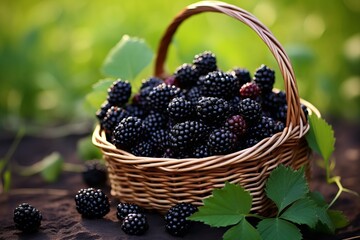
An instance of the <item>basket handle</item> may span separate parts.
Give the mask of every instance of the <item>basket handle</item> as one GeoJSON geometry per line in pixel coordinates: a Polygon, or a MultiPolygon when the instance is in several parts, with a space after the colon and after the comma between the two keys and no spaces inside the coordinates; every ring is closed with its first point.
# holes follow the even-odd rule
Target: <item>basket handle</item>
{"type": "Polygon", "coordinates": [[[157,53],[155,64],[155,76],[164,77],[167,75],[164,69],[164,63],[166,59],[169,45],[177,29],[182,22],[193,15],[205,12],[218,12],[227,15],[236,19],[253,29],[269,48],[278,63],[281,73],[283,77],[286,95],[286,99],[288,108],[287,113],[287,119],[286,126],[298,126],[302,119],[302,123],[306,123],[306,118],[300,106],[300,99],[293,69],[288,56],[283,48],[267,27],[262,24],[257,18],[248,12],[236,6],[218,1],[202,1],[197,3],[189,5],[176,16],[166,30],[166,31],[161,40],[157,53]]]}

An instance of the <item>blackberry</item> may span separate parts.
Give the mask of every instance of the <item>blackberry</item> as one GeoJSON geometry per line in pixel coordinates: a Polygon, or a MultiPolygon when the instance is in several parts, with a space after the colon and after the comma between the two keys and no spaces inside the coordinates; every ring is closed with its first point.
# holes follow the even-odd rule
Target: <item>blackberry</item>
{"type": "Polygon", "coordinates": [[[166,108],[171,100],[175,97],[179,96],[181,92],[181,90],[173,85],[167,85],[163,83],[155,87],[150,91],[148,96],[147,97],[148,104],[150,108],[156,111],[162,112],[166,111],[166,108]]]}
{"type": "Polygon", "coordinates": [[[301,104],[302,111],[304,112],[306,118],[307,118],[309,113],[308,114],[308,110],[307,107],[303,104],[301,104]]]}
{"type": "Polygon", "coordinates": [[[193,58],[193,63],[196,67],[199,73],[199,75],[205,75],[210,72],[218,70],[217,69],[216,56],[212,52],[208,51],[203,52],[203,53],[195,55],[194,60],[193,58]]]}
{"type": "Polygon", "coordinates": [[[142,125],[142,121],[140,118],[134,117],[127,117],[122,120],[115,129],[113,133],[113,137],[112,141],[115,146],[120,149],[129,150],[132,145],[136,143],[144,131],[144,129],[142,125]]]}
{"type": "Polygon", "coordinates": [[[117,206],[117,215],[116,215],[119,220],[123,221],[128,214],[144,213],[144,209],[137,205],[132,203],[122,203],[120,202],[117,206]]]}
{"type": "Polygon", "coordinates": [[[189,118],[193,115],[194,111],[193,105],[192,105],[190,101],[186,100],[185,98],[177,97],[178,98],[173,98],[171,102],[169,104],[167,108],[167,111],[170,119],[172,119],[174,121],[179,122],[189,118]]]}
{"type": "Polygon", "coordinates": [[[99,189],[90,188],[86,188],[88,189],[80,189],[76,195],[75,198],[76,208],[77,210],[83,217],[88,218],[101,218],[107,214],[110,210],[110,205],[109,200],[105,193],[101,192],[103,191],[99,189]]]}
{"type": "Polygon", "coordinates": [[[136,156],[150,157],[154,157],[155,153],[154,145],[148,140],[144,140],[139,142],[130,149],[130,152],[136,156]]]}
{"type": "Polygon", "coordinates": [[[231,72],[232,75],[236,77],[239,82],[239,87],[240,87],[245,84],[249,82],[251,82],[251,77],[250,73],[247,69],[243,68],[234,68],[231,72]]]}
{"type": "Polygon", "coordinates": [[[121,229],[127,234],[132,235],[141,235],[145,233],[148,229],[149,227],[146,216],[144,214],[140,213],[129,213],[124,219],[121,225],[121,229]]]}
{"type": "Polygon", "coordinates": [[[190,216],[198,210],[195,206],[190,203],[179,203],[171,207],[168,211],[165,216],[165,228],[168,233],[174,236],[183,236],[188,233],[191,226],[191,221],[187,220],[186,218],[190,216]]]}
{"type": "Polygon", "coordinates": [[[165,128],[167,124],[168,120],[168,119],[164,114],[157,112],[152,111],[145,117],[143,121],[143,125],[147,133],[151,134],[151,133],[156,131],[156,130],[165,128]]]}
{"type": "Polygon", "coordinates": [[[259,98],[261,94],[261,91],[259,87],[256,83],[252,81],[253,82],[249,82],[243,85],[242,86],[239,91],[240,93],[241,98],[249,98],[255,100],[259,98]]]}
{"type": "Polygon", "coordinates": [[[193,157],[198,158],[202,158],[210,156],[212,156],[212,153],[208,145],[207,144],[204,144],[200,145],[194,148],[192,155],[193,157]]]}
{"type": "Polygon", "coordinates": [[[96,116],[100,122],[101,123],[105,117],[107,112],[112,106],[108,101],[106,101],[101,105],[100,109],[97,110],[96,115],[96,116]]]}
{"type": "Polygon", "coordinates": [[[257,144],[259,141],[257,138],[246,138],[244,143],[244,147],[247,148],[251,147],[257,144]]]}
{"type": "Polygon", "coordinates": [[[142,119],[146,116],[147,112],[143,106],[136,104],[129,104],[125,106],[124,109],[129,115],[130,116],[132,116],[137,117],[142,119]]]}
{"type": "Polygon", "coordinates": [[[38,209],[27,203],[23,203],[19,205],[19,206],[15,208],[13,218],[14,223],[16,228],[24,232],[37,232],[41,224],[42,216],[42,215],[38,209]]]}
{"type": "Polygon", "coordinates": [[[107,133],[111,134],[114,130],[121,120],[129,116],[128,112],[121,108],[116,106],[112,106],[107,112],[106,115],[101,123],[101,125],[107,133]]]}
{"type": "Polygon", "coordinates": [[[235,134],[228,129],[222,128],[218,129],[216,129],[211,132],[207,143],[209,147],[214,155],[221,154],[226,154],[232,152],[236,147],[237,142],[237,138],[235,134]]]}
{"type": "Polygon", "coordinates": [[[262,109],[260,104],[254,100],[247,98],[245,99],[243,99],[240,103],[240,114],[244,117],[248,124],[253,124],[257,122],[260,118],[261,117],[262,109]]]}
{"type": "Polygon", "coordinates": [[[151,77],[147,79],[142,81],[142,83],[140,89],[144,89],[149,87],[152,88],[159,85],[163,83],[163,80],[159,78],[155,77],[151,77]]]}
{"type": "Polygon", "coordinates": [[[90,187],[99,187],[104,186],[106,185],[107,177],[107,171],[105,165],[103,164],[98,160],[92,160],[90,161],[86,161],[85,164],[85,168],[83,172],[82,173],[82,178],[85,183],[90,187]]]}
{"type": "Polygon", "coordinates": [[[240,104],[241,100],[240,96],[236,96],[234,97],[228,101],[230,105],[230,114],[235,115],[239,114],[240,112],[240,104]]]}
{"type": "Polygon", "coordinates": [[[219,71],[215,71],[208,73],[205,77],[201,78],[200,77],[199,83],[202,89],[203,95],[209,97],[219,97],[223,98],[230,99],[238,93],[239,87],[239,81],[233,75],[219,71]]]}
{"type": "Polygon", "coordinates": [[[190,101],[192,105],[196,105],[196,104],[203,95],[200,87],[195,86],[188,90],[185,96],[186,96],[186,99],[190,101]]]}
{"type": "Polygon", "coordinates": [[[272,91],[275,80],[275,72],[271,69],[267,67],[267,66],[263,64],[257,69],[254,75],[254,80],[260,88],[263,95],[264,94],[265,94],[272,91]]]}
{"type": "Polygon", "coordinates": [[[225,121],[225,127],[229,129],[230,131],[234,133],[238,136],[244,135],[246,132],[246,123],[244,118],[240,115],[234,115],[230,117],[225,121]]]}
{"type": "Polygon", "coordinates": [[[228,116],[230,111],[230,107],[229,103],[225,100],[221,98],[213,97],[201,97],[199,101],[196,106],[196,112],[199,118],[204,121],[209,123],[213,123],[215,124],[223,122],[228,116]]]}
{"type": "Polygon", "coordinates": [[[287,104],[283,104],[283,105],[278,106],[278,108],[276,112],[274,114],[274,118],[279,121],[281,121],[285,123],[286,121],[287,115],[287,111],[288,107],[287,104]]]}
{"type": "Polygon", "coordinates": [[[190,88],[195,85],[199,77],[199,73],[197,69],[194,65],[188,64],[185,63],[177,68],[174,74],[176,85],[180,87],[181,88],[186,89],[190,88]]]}
{"type": "Polygon", "coordinates": [[[124,81],[119,79],[114,82],[113,83],[108,90],[108,94],[107,101],[111,104],[117,106],[122,106],[126,103],[127,103],[130,97],[131,93],[131,86],[129,82],[128,81],[124,81]]]}
{"type": "Polygon", "coordinates": [[[249,133],[251,136],[260,140],[264,138],[271,137],[275,132],[277,122],[271,118],[262,116],[260,121],[255,125],[250,128],[249,133]]]}
{"type": "Polygon", "coordinates": [[[191,144],[203,138],[206,133],[206,126],[200,122],[196,121],[186,121],[177,124],[172,127],[170,131],[169,140],[171,147],[175,148],[175,150],[183,150],[187,148],[191,147],[191,144]]]}
{"type": "Polygon", "coordinates": [[[274,128],[274,134],[278,132],[282,132],[284,130],[285,126],[285,124],[283,122],[279,121],[277,121],[274,128]]]}
{"type": "Polygon", "coordinates": [[[151,133],[151,140],[153,143],[155,147],[158,152],[164,152],[170,146],[169,141],[169,131],[164,129],[160,129],[156,131],[151,133]]]}

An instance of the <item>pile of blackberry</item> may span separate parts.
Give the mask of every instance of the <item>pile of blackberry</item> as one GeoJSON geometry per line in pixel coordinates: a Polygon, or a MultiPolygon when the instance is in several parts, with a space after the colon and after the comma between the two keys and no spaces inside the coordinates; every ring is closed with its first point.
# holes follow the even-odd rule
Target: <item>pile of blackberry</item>
{"type": "Polygon", "coordinates": [[[285,91],[273,91],[275,79],[275,71],[262,64],[252,76],[246,68],[235,68],[229,71],[223,71],[218,68],[216,56],[211,51],[206,51],[195,56],[192,63],[186,63],[179,66],[172,75],[165,79],[153,77],[144,80],[138,92],[131,97],[131,84],[127,81],[117,79],[108,90],[108,95],[107,99],[96,113],[102,128],[106,133],[108,141],[112,142],[117,148],[127,151],[137,156],[154,157],[187,158],[193,157],[200,158],[215,155],[223,155],[251,147],[263,139],[283,130],[286,122],[287,105],[285,91]]]}

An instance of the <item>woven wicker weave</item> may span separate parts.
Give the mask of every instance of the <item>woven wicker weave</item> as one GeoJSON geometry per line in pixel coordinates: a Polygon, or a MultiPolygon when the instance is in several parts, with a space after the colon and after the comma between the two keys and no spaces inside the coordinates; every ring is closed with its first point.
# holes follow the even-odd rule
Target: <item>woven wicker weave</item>
{"type": "MultiPolygon", "coordinates": [[[[223,187],[226,181],[239,184],[249,191],[253,197],[252,211],[264,214],[271,212],[272,205],[265,196],[264,187],[267,178],[271,171],[280,164],[284,164],[297,168],[304,165],[309,165],[309,159],[311,152],[304,137],[309,128],[304,114],[300,106],[300,100],[293,70],[287,55],[282,47],[269,30],[252,15],[244,10],[235,6],[220,2],[200,2],[189,6],[179,13],[167,29],[160,43],[155,64],[155,75],[161,77],[167,76],[164,70],[164,62],[166,58],[168,47],[174,34],[181,23],[191,16],[205,12],[218,12],[232,17],[242,22],[254,30],[269,48],[277,62],[284,80],[288,107],[286,127],[283,132],[278,133],[269,138],[263,140],[254,146],[228,155],[207,157],[198,159],[194,158],[181,159],[138,157],[117,148],[106,140],[105,134],[98,125],[93,133],[93,143],[102,150],[108,169],[111,187],[111,194],[122,201],[135,203],[145,208],[164,212],[177,202],[190,202],[196,205],[201,205],[204,198],[210,195],[213,189],[223,187]]],[[[320,114],[310,103],[303,102],[313,113],[320,114]]]]}

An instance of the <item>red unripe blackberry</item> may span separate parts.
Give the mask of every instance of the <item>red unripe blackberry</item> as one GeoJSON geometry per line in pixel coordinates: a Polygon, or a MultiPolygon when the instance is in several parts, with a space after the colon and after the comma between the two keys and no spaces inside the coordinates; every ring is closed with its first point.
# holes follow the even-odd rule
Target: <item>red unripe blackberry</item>
{"type": "Polygon", "coordinates": [[[240,93],[241,98],[246,99],[244,98],[249,98],[255,100],[261,95],[261,91],[258,85],[254,82],[248,82],[241,87],[239,91],[240,93]]]}
{"type": "Polygon", "coordinates": [[[227,128],[238,136],[244,135],[246,132],[246,123],[244,117],[243,117],[240,115],[234,115],[230,117],[225,121],[225,127],[227,128]]]}

